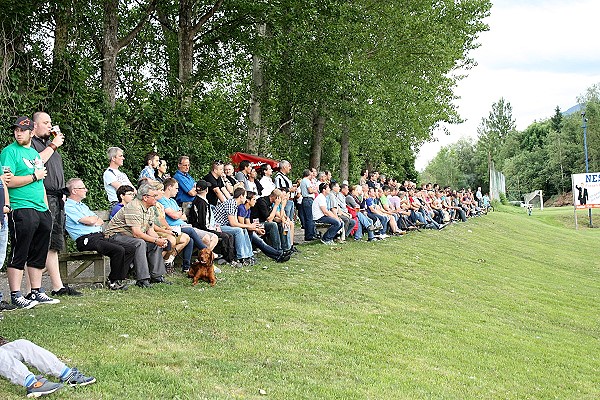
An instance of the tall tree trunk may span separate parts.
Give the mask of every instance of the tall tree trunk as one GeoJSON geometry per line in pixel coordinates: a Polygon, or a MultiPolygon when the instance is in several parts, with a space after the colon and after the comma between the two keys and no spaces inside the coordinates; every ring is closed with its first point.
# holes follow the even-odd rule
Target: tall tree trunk
{"type": "MultiPolygon", "coordinates": [[[[261,105],[260,101],[263,94],[263,72],[262,59],[258,55],[254,54],[252,58],[252,79],[253,83],[252,88],[249,120],[249,127],[247,143],[247,151],[252,154],[257,154],[261,155],[262,143],[261,105]]],[[[265,36],[266,30],[266,24],[260,23],[256,25],[257,29],[259,40],[265,36]]]]}
{"type": "Polygon", "coordinates": [[[181,85],[181,92],[184,103],[189,105],[191,102],[191,93],[188,87],[188,84],[193,72],[193,49],[194,45],[193,24],[192,7],[194,0],[180,0],[179,13],[179,27],[178,31],[179,53],[179,81],[181,85]]]}
{"type": "Polygon", "coordinates": [[[174,23],[171,23],[168,12],[158,3],[157,10],[157,15],[165,42],[165,50],[167,57],[167,76],[166,78],[169,90],[171,95],[175,96],[180,89],[179,79],[179,52],[178,47],[179,39],[177,34],[178,30],[174,28],[174,23]]]}
{"type": "Polygon", "coordinates": [[[66,59],[68,45],[69,27],[69,23],[72,19],[73,10],[71,0],[67,0],[56,2],[52,10],[55,22],[53,54],[52,70],[50,80],[51,88],[56,88],[62,80],[69,79],[69,65],[66,59]]]}
{"type": "Polygon", "coordinates": [[[347,124],[343,124],[342,128],[340,156],[340,177],[342,181],[349,179],[349,129],[347,124]]]}
{"type": "Polygon", "coordinates": [[[320,168],[322,148],[323,133],[324,133],[325,118],[322,114],[319,109],[315,109],[313,113],[312,133],[312,137],[310,155],[310,167],[318,169],[320,168]]]}
{"type": "Polygon", "coordinates": [[[117,34],[118,28],[118,10],[119,0],[104,0],[104,18],[103,31],[102,54],[102,67],[101,76],[102,88],[105,94],[107,100],[111,107],[115,107],[117,74],[116,65],[116,59],[118,52],[118,38],[117,34]]]}
{"type": "Polygon", "coordinates": [[[180,0],[179,13],[179,28],[178,32],[179,48],[179,79],[182,86],[182,97],[184,104],[191,105],[191,97],[193,92],[193,88],[189,83],[193,73],[194,49],[195,40],[196,36],[200,30],[214,15],[220,8],[225,0],[216,0],[214,5],[208,11],[202,15],[195,22],[193,10],[197,0],[180,0]]]}
{"type": "Polygon", "coordinates": [[[120,50],[129,45],[142,28],[150,15],[154,11],[156,4],[156,0],[151,0],[145,12],[134,28],[128,32],[126,36],[121,39],[118,38],[118,31],[119,19],[118,14],[119,0],[104,0],[104,16],[102,46],[101,50],[102,54],[102,76],[101,74],[102,87],[108,102],[114,109],[116,98],[117,74],[117,56],[120,50]]]}

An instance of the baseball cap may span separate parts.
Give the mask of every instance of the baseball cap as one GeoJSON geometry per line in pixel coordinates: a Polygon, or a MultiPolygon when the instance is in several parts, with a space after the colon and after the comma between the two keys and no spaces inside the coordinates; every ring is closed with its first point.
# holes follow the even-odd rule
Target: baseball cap
{"type": "Polygon", "coordinates": [[[33,128],[33,122],[29,119],[30,118],[25,116],[21,116],[17,118],[15,122],[12,126],[12,128],[20,128],[24,130],[32,130],[33,128]]]}
{"type": "Polygon", "coordinates": [[[212,186],[211,183],[208,182],[204,180],[198,180],[196,184],[196,188],[201,189],[199,190],[204,190],[211,187],[212,186]]]}

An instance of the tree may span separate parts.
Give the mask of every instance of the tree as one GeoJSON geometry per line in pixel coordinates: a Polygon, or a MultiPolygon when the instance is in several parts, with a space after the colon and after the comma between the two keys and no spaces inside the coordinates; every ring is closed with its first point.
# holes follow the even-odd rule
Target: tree
{"type": "Polygon", "coordinates": [[[156,4],[156,0],[151,0],[144,8],[136,25],[119,38],[119,0],[105,0],[103,3],[103,33],[100,48],[102,68],[102,88],[105,93],[108,102],[113,108],[116,100],[117,74],[117,55],[124,47],[128,46],[143,27],[154,10],[156,4]]]}
{"type": "Polygon", "coordinates": [[[510,103],[501,98],[498,102],[492,104],[492,109],[487,118],[482,118],[481,122],[478,128],[478,144],[477,146],[478,152],[485,156],[487,171],[487,176],[484,182],[489,185],[489,176],[492,160],[498,168],[502,167],[502,160],[499,156],[505,140],[508,134],[515,129],[516,123],[512,115],[512,107],[510,103]]]}

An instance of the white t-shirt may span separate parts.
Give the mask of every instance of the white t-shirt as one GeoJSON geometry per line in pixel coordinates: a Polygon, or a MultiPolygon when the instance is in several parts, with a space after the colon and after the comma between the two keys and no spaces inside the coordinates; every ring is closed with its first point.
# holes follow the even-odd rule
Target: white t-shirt
{"type": "Polygon", "coordinates": [[[276,187],[271,178],[267,176],[263,176],[259,181],[263,189],[260,195],[263,196],[269,196],[271,193],[276,187]]]}
{"type": "Polygon", "coordinates": [[[134,187],[134,186],[130,181],[126,174],[116,169],[107,168],[103,174],[104,188],[107,193],[108,201],[111,202],[118,201],[116,190],[111,184],[116,181],[123,185],[128,185],[134,187]]]}
{"type": "Polygon", "coordinates": [[[325,207],[327,210],[327,201],[325,196],[321,193],[315,198],[315,199],[312,205],[312,209],[313,219],[315,221],[319,219],[325,215],[322,210],[321,206],[325,207]]]}

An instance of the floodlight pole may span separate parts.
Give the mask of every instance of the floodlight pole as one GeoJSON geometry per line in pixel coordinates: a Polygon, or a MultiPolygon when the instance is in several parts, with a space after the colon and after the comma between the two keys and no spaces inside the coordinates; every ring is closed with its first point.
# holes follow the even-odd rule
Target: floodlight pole
{"type": "MultiPolygon", "coordinates": [[[[587,120],[585,117],[585,111],[582,111],[581,114],[582,116],[584,145],[585,162],[586,170],[586,174],[590,173],[589,172],[588,152],[587,145],[587,120]]],[[[589,227],[591,228],[593,227],[592,220],[592,209],[588,207],[589,221],[589,227]]]]}

